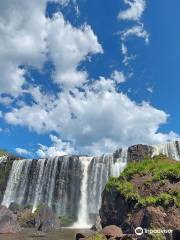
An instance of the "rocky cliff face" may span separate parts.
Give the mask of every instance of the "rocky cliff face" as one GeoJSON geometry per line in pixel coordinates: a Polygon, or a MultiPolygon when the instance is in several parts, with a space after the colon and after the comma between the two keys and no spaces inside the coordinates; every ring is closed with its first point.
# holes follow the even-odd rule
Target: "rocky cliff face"
{"type": "Polygon", "coordinates": [[[102,227],[104,227],[112,224],[121,227],[124,233],[134,233],[136,227],[141,227],[144,229],[160,229],[173,230],[173,233],[159,234],[148,234],[137,239],[178,239],[179,234],[180,222],[180,163],[170,160],[164,156],[160,156],[149,160],[129,164],[129,165],[119,178],[111,178],[108,183],[103,193],[100,214],[102,227]]]}
{"type": "Polygon", "coordinates": [[[153,152],[153,147],[151,146],[139,144],[138,145],[134,145],[128,148],[128,160],[129,162],[138,161],[144,159],[146,157],[151,157],[153,152]]]}

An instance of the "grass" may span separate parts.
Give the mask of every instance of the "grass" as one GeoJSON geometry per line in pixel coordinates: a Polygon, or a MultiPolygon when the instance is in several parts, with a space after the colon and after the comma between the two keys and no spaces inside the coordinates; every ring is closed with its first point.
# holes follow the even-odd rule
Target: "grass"
{"type": "Polygon", "coordinates": [[[87,240],[105,240],[106,238],[103,234],[97,233],[95,234],[94,235],[87,238],[87,240]]]}
{"type": "Polygon", "coordinates": [[[180,208],[180,189],[172,189],[167,193],[163,192],[157,196],[153,196],[143,197],[138,193],[138,190],[135,185],[131,181],[135,175],[142,176],[148,175],[148,179],[143,184],[150,189],[152,181],[158,181],[160,187],[164,185],[164,181],[167,180],[176,182],[180,180],[180,162],[171,161],[163,155],[159,155],[151,159],[145,159],[145,160],[133,163],[129,163],[127,167],[120,176],[119,178],[115,178],[111,177],[108,182],[106,186],[106,191],[110,191],[113,187],[117,189],[123,197],[127,200],[135,200],[137,206],[145,207],[151,205],[159,205],[165,208],[169,206],[175,205],[180,208]]]}
{"type": "Polygon", "coordinates": [[[134,175],[137,174],[141,176],[151,173],[152,177],[152,180],[156,181],[167,179],[178,181],[180,180],[180,162],[170,161],[167,157],[163,155],[159,155],[151,159],[148,159],[148,158],[143,161],[141,161],[133,163],[129,163],[127,167],[123,172],[121,175],[121,177],[127,179],[127,180],[131,180],[134,175]]]}

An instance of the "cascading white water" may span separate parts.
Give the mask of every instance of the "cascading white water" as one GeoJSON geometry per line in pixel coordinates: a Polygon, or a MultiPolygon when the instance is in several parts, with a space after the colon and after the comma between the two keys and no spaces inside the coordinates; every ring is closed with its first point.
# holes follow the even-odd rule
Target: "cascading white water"
{"type": "Polygon", "coordinates": [[[88,209],[87,193],[88,177],[88,169],[90,162],[93,159],[90,157],[81,157],[78,159],[80,159],[82,166],[83,170],[83,174],[81,188],[81,195],[79,209],[77,222],[73,225],[73,228],[83,229],[84,228],[89,228],[90,226],[89,222],[88,209]]]}
{"type": "Polygon", "coordinates": [[[169,142],[156,145],[151,146],[153,147],[153,149],[152,156],[156,156],[160,154],[163,154],[169,157],[170,158],[174,159],[178,161],[180,160],[180,141],[173,141],[169,142]]]}
{"type": "Polygon", "coordinates": [[[1,156],[0,159],[0,164],[7,161],[8,156],[4,155],[5,156],[1,156]]]}
{"type": "MultiPolygon", "coordinates": [[[[85,228],[92,224],[99,209],[101,204],[101,194],[110,176],[118,177],[125,167],[127,163],[128,155],[128,149],[119,149],[113,154],[105,154],[101,156],[92,158],[86,157],[71,156],[58,157],[51,159],[27,160],[15,160],[13,163],[6,189],[3,198],[2,205],[9,207],[10,204],[14,202],[22,206],[31,205],[33,206],[33,210],[35,210],[39,203],[43,202],[48,204],[58,216],[73,216],[78,220],[74,226],[75,227],[85,228]]],[[[157,145],[151,147],[152,151],[152,156],[164,154],[173,159],[180,160],[180,141],[175,141],[157,145]]],[[[0,164],[7,160],[7,157],[0,158],[0,164]]]]}
{"type": "Polygon", "coordinates": [[[58,216],[73,216],[78,219],[74,226],[81,228],[87,228],[94,220],[95,216],[98,212],[101,202],[101,194],[109,177],[112,176],[118,176],[126,164],[127,158],[127,150],[123,150],[115,159],[113,154],[103,155],[99,157],[89,157],[67,156],[50,159],[28,160],[29,159],[19,160],[15,160],[13,163],[8,182],[3,199],[2,204],[8,207],[12,203],[16,203],[23,206],[32,205],[34,211],[41,202],[47,203],[58,216]]]}
{"type": "Polygon", "coordinates": [[[119,157],[112,166],[111,175],[114,177],[118,177],[120,174],[124,169],[126,167],[127,161],[128,150],[126,149],[122,149],[121,155],[119,157]]]}

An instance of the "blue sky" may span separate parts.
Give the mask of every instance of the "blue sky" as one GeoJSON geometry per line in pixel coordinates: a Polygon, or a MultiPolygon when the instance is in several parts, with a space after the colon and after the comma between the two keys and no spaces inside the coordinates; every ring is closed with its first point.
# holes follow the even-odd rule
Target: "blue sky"
{"type": "Polygon", "coordinates": [[[75,153],[99,154],[103,152],[110,152],[119,147],[139,143],[153,144],[178,138],[180,133],[179,120],[179,86],[180,70],[179,66],[180,48],[180,32],[179,27],[180,17],[178,11],[180,4],[178,0],[174,0],[173,4],[168,0],[149,1],[141,0],[111,0],[107,1],[69,0],[49,1],[45,0],[35,1],[18,4],[19,0],[9,1],[2,0],[0,4],[0,47],[0,147],[30,157],[43,157],[75,153]]]}

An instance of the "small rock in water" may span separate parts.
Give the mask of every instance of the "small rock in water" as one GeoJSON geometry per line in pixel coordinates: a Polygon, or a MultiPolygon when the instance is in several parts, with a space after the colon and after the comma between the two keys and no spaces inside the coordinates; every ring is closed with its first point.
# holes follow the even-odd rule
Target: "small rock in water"
{"type": "Polygon", "coordinates": [[[35,238],[36,237],[45,237],[46,235],[47,234],[40,231],[38,231],[31,236],[31,237],[35,238]]]}
{"type": "Polygon", "coordinates": [[[75,240],[79,240],[85,238],[85,235],[81,234],[82,233],[77,233],[75,237],[75,240]]]}

